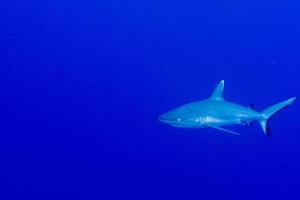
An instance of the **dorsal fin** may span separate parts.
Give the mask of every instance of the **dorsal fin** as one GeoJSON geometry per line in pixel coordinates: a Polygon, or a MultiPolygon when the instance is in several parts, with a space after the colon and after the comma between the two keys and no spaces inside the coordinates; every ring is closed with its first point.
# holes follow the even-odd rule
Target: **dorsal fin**
{"type": "Polygon", "coordinates": [[[223,96],[224,88],[224,80],[221,80],[215,89],[213,93],[210,98],[210,99],[217,100],[224,100],[223,96]]]}

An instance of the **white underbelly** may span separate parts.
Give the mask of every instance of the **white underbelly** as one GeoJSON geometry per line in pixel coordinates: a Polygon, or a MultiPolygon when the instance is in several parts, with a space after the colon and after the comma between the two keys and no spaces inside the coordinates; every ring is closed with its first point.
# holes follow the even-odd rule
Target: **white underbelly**
{"type": "Polygon", "coordinates": [[[221,126],[224,125],[229,125],[239,123],[239,120],[235,119],[224,119],[216,118],[211,116],[207,116],[205,120],[205,123],[213,124],[221,126]]]}

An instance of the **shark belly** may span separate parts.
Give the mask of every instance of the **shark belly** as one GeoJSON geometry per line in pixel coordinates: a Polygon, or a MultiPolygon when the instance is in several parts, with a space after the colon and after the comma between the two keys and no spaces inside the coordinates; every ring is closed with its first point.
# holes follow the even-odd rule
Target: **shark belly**
{"type": "Polygon", "coordinates": [[[223,126],[236,124],[240,123],[241,120],[237,118],[220,118],[212,116],[207,116],[205,120],[205,123],[211,124],[219,126],[223,126]]]}
{"type": "Polygon", "coordinates": [[[205,122],[211,124],[219,126],[233,125],[236,124],[246,124],[251,121],[259,119],[261,117],[260,113],[246,107],[245,107],[229,102],[221,101],[223,102],[213,102],[213,106],[212,104],[207,111],[205,122]]]}

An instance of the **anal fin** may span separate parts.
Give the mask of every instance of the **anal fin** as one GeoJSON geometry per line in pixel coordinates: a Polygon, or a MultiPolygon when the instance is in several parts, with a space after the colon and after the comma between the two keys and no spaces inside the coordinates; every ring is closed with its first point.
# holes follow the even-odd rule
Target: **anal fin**
{"type": "Polygon", "coordinates": [[[239,124],[248,126],[252,126],[253,125],[253,121],[240,121],[239,124]]]}

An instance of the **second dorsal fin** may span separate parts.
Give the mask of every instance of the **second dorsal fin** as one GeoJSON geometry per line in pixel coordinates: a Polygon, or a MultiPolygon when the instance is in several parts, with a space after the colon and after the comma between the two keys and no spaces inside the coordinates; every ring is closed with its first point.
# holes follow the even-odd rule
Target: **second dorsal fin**
{"type": "Polygon", "coordinates": [[[250,108],[253,110],[255,110],[255,105],[254,104],[250,104],[249,107],[250,108]]]}
{"type": "Polygon", "coordinates": [[[210,98],[210,99],[217,100],[224,100],[223,94],[224,90],[224,80],[221,80],[217,86],[216,87],[210,98]]]}

